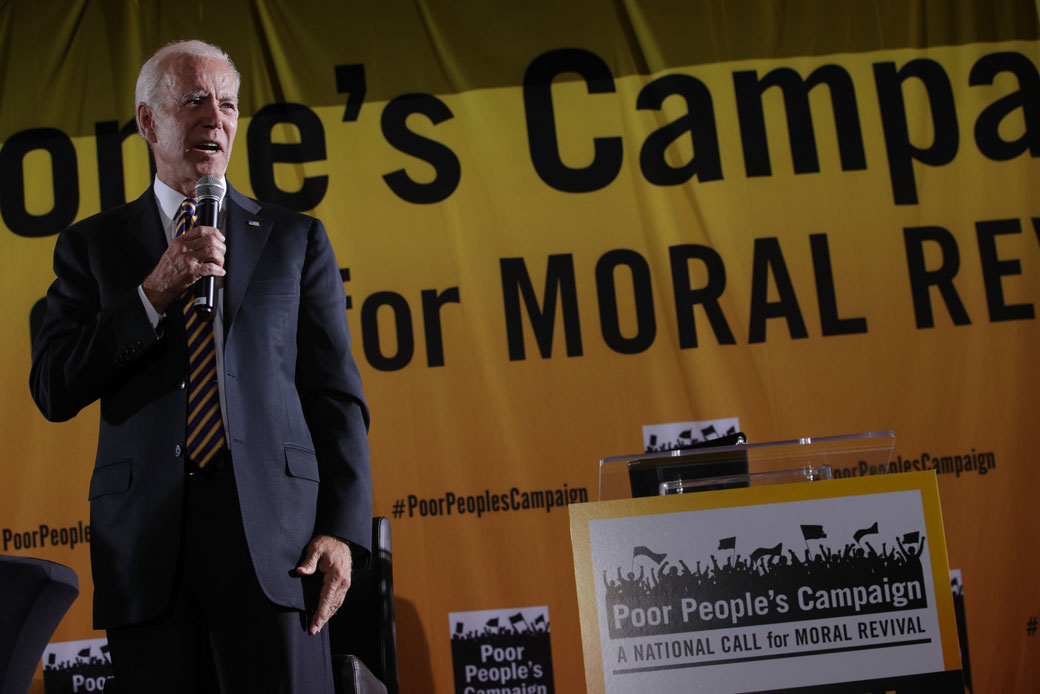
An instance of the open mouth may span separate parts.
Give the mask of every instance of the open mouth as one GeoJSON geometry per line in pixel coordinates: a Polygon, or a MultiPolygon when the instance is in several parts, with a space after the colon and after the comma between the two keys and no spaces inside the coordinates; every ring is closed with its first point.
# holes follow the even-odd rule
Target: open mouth
{"type": "Polygon", "coordinates": [[[220,151],[220,147],[218,144],[210,142],[203,142],[195,145],[195,149],[207,152],[215,153],[220,151]]]}

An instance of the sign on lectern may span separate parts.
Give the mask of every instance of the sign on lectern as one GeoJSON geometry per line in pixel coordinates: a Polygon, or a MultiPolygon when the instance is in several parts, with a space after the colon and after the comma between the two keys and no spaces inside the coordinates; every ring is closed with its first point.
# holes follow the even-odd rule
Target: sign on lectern
{"type": "MultiPolygon", "coordinates": [[[[662,479],[663,496],[617,499],[569,506],[588,690],[593,693],[784,692],[963,692],[946,550],[934,471],[828,480],[826,456],[864,444],[823,440],[823,459],[811,450],[812,440],[780,444],[798,450],[796,457],[770,458],[773,470],[762,470],[755,460],[765,453],[746,450],[747,458],[721,461],[716,450],[710,464],[744,464],[743,472],[706,482],[687,466],[682,479],[662,479]],[[822,481],[784,483],[792,478],[822,481]],[[713,491],[688,492],[706,486],[713,491]]],[[[892,441],[874,441],[876,455],[890,455],[892,441]]],[[[631,457],[615,482],[629,477],[631,457]]],[[[605,465],[617,465],[626,459],[609,459],[605,465]]]]}

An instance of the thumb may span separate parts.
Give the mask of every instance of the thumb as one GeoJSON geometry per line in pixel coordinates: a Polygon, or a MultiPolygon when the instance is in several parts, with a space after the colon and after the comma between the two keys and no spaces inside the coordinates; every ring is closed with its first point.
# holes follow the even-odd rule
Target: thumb
{"type": "Polygon", "coordinates": [[[314,573],[317,567],[318,559],[317,553],[310,551],[306,556],[302,562],[296,568],[296,572],[305,575],[310,575],[314,573]]]}

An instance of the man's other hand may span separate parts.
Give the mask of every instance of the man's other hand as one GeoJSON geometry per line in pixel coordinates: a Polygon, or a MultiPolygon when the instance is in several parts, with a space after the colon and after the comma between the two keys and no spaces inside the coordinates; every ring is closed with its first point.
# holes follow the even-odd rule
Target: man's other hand
{"type": "Polygon", "coordinates": [[[316,635],[341,606],[351,583],[352,560],[350,550],[346,542],[338,538],[325,535],[317,535],[310,541],[305,550],[303,559],[296,569],[297,573],[304,575],[312,575],[317,570],[323,574],[323,582],[319,597],[318,606],[309,629],[311,635],[316,635]]]}

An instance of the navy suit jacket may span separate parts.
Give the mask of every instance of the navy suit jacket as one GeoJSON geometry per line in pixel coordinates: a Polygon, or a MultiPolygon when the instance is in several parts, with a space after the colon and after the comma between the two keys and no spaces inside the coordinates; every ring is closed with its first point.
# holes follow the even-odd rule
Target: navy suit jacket
{"type": "MultiPolygon", "coordinates": [[[[256,575],[266,595],[277,604],[304,609],[301,579],[291,574],[308,542],[316,533],[335,535],[367,550],[370,546],[371,490],[367,437],[368,416],[357,368],[351,354],[343,286],[338,266],[322,223],[314,218],[251,200],[229,187],[225,198],[226,272],[223,295],[225,419],[246,539],[256,575]]],[[[55,281],[48,290],[45,317],[34,342],[30,386],[42,414],[52,421],[65,421],[96,400],[100,400],[99,440],[90,488],[95,627],[119,627],[153,618],[170,604],[179,555],[186,478],[185,441],[187,359],[183,321],[175,304],[155,334],[136,289],[157,263],[167,244],[151,185],[139,199],[79,222],[58,235],[54,257],[55,281]]]]}

